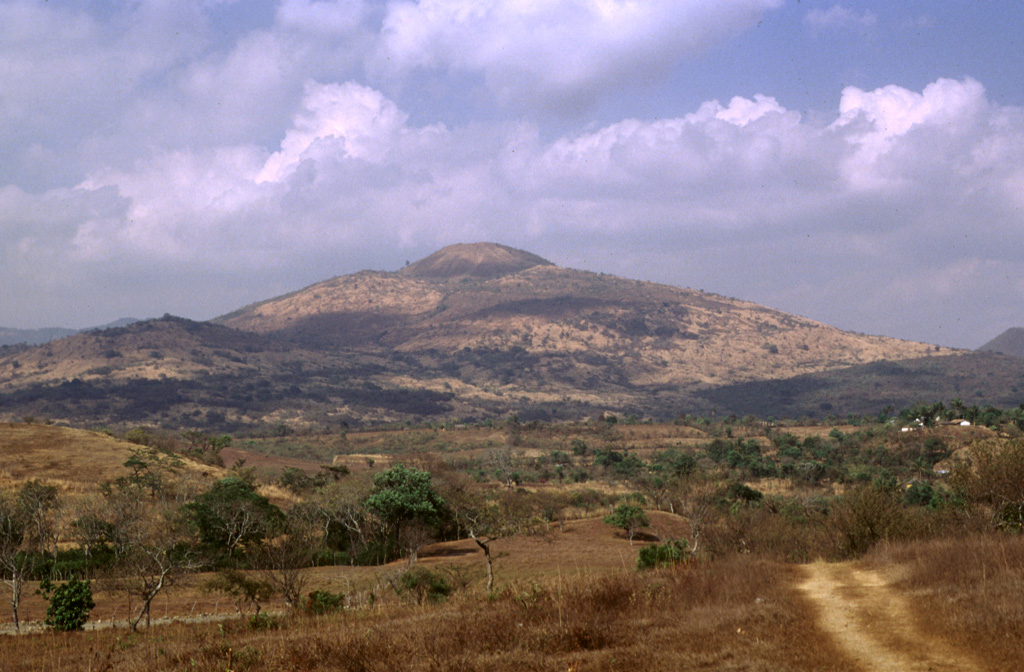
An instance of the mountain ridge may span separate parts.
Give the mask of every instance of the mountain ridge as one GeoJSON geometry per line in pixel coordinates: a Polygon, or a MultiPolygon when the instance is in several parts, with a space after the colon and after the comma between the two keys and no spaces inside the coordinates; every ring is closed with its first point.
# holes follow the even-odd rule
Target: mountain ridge
{"type": "Polygon", "coordinates": [[[753,408],[770,415],[871,411],[880,402],[911,405],[933,390],[972,390],[978,399],[1006,400],[1023,367],[1000,358],[926,344],[854,333],[749,302],[700,291],[560,267],[532,253],[491,243],[447,247],[399,271],[364,271],[336,277],[244,307],[205,323],[168,316],[123,328],[83,334],[33,348],[0,349],[0,409],[91,422],[144,421],[225,428],[256,425],[367,424],[446,417],[481,418],[516,413],[525,418],[575,418],[612,411],[668,419],[680,413],[733,413],[753,408]],[[905,362],[898,367],[871,367],[877,362],[905,362]]]}
{"type": "Polygon", "coordinates": [[[0,346],[11,345],[38,345],[79,333],[121,327],[140,320],[134,318],[122,318],[109,323],[93,327],[89,327],[82,329],[72,329],[56,327],[47,327],[35,329],[23,329],[4,327],[0,327],[0,346]]]}

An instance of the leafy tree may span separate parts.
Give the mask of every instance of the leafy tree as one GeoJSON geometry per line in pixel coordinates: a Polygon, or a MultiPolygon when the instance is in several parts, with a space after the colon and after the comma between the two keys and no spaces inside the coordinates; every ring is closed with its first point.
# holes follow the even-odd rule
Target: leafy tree
{"type": "Polygon", "coordinates": [[[287,467],[278,479],[277,484],[291,491],[296,494],[301,494],[313,488],[315,484],[314,479],[301,469],[293,467],[287,467]]]}
{"type": "Polygon", "coordinates": [[[246,546],[257,545],[267,538],[274,536],[283,529],[284,516],[280,509],[259,493],[251,482],[236,476],[230,476],[217,481],[210,490],[200,495],[184,506],[202,541],[211,552],[223,551],[230,557],[236,557],[246,546]]]}
{"type": "Polygon", "coordinates": [[[453,592],[454,588],[443,574],[433,571],[421,566],[404,571],[396,580],[391,582],[392,587],[398,595],[409,595],[418,604],[422,604],[427,601],[434,602],[442,602],[453,592]]]}
{"type": "Polygon", "coordinates": [[[365,499],[364,506],[380,519],[386,539],[398,540],[402,533],[402,528],[413,521],[428,524],[437,524],[445,511],[445,502],[433,489],[429,472],[397,464],[391,468],[375,475],[373,492],[365,499]]]}
{"type": "Polygon", "coordinates": [[[621,504],[609,515],[604,517],[604,522],[624,530],[631,546],[634,537],[639,529],[645,527],[649,526],[650,522],[644,510],[638,506],[627,504],[621,504]]]}
{"type": "Polygon", "coordinates": [[[221,456],[222,450],[230,446],[232,439],[229,435],[210,435],[198,430],[183,432],[182,437],[187,443],[183,454],[202,463],[217,466],[223,466],[223,460],[221,456]]]}
{"type": "Polygon", "coordinates": [[[71,631],[81,629],[88,620],[90,611],[96,606],[92,596],[91,582],[87,580],[83,581],[75,578],[54,588],[48,579],[41,582],[39,592],[49,603],[46,612],[45,624],[59,631],[71,631]]]}
{"type": "MultiPolygon", "coordinates": [[[[161,451],[151,447],[140,449],[131,449],[129,459],[124,462],[123,466],[129,469],[129,474],[115,479],[112,485],[122,490],[134,488],[147,491],[152,498],[162,497],[166,492],[170,477],[179,472],[182,466],[182,461],[175,455],[161,451]]],[[[109,484],[106,489],[111,490],[109,484]]]]}
{"type": "Polygon", "coordinates": [[[306,613],[313,615],[322,615],[343,609],[345,605],[345,593],[332,593],[328,591],[317,590],[309,593],[307,600],[304,607],[306,613]]]}

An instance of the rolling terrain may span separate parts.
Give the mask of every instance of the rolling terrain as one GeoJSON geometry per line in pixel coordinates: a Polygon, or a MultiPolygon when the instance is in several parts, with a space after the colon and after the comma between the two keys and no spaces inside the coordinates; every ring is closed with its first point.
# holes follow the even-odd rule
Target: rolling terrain
{"type": "Polygon", "coordinates": [[[1024,362],[993,353],[978,353],[850,332],[748,302],[709,293],[559,267],[534,254],[497,244],[453,245],[395,272],[367,271],[336,277],[202,323],[168,316],[123,327],[83,333],[43,345],[0,347],[0,413],[77,422],[151,423],[212,428],[284,424],[322,427],[437,418],[499,417],[514,412],[525,418],[558,419],[612,412],[667,419],[682,413],[752,413],[796,416],[876,412],[890,404],[897,407],[948,396],[968,396],[971,403],[1016,404],[1016,386],[1024,375],[1024,362]]]}

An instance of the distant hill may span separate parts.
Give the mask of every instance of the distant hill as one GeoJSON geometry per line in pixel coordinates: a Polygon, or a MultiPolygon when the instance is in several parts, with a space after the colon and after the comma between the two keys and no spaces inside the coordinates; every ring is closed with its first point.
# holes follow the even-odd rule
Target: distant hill
{"type": "Polygon", "coordinates": [[[890,404],[897,406],[969,395],[972,403],[994,403],[1011,398],[1024,371],[1024,361],[877,336],[857,334],[744,301],[698,291],[560,267],[532,253],[490,243],[453,245],[395,272],[364,271],[338,277],[246,307],[206,323],[170,317],[70,337],[33,348],[0,349],[0,412],[96,423],[156,422],[167,425],[225,429],[257,425],[322,427],[425,419],[502,417],[515,411],[522,419],[578,418],[607,411],[668,419],[682,413],[726,413],[822,417],[829,414],[873,413],[890,404]]]}
{"type": "Polygon", "coordinates": [[[78,333],[78,330],[58,328],[20,329],[0,327],[0,345],[11,345],[22,344],[35,345],[44,343],[78,333]]]}
{"type": "Polygon", "coordinates": [[[120,327],[130,324],[139,320],[132,318],[124,318],[105,325],[81,330],[59,328],[17,329],[0,327],[0,346],[21,344],[38,345],[86,331],[120,327]]]}
{"type": "Polygon", "coordinates": [[[1006,330],[1001,334],[978,348],[978,351],[987,352],[995,352],[1000,353],[1021,359],[1024,359],[1024,328],[1019,327],[1015,327],[1006,330]]]}

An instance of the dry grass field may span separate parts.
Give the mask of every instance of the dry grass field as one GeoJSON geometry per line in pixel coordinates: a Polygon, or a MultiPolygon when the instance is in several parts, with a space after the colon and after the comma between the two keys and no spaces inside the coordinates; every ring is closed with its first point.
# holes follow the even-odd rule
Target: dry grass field
{"type": "MultiPolygon", "coordinates": [[[[153,601],[153,626],[131,634],[125,624],[128,598],[100,576],[94,582],[96,607],[85,632],[59,633],[29,626],[21,636],[11,634],[9,609],[0,609],[0,669],[5,671],[194,670],[224,671],[331,670],[464,670],[581,672],[621,670],[953,670],[997,672],[1019,670],[1024,648],[1019,632],[1024,616],[1024,537],[988,531],[985,523],[949,524],[942,536],[880,543],[856,563],[787,562],[797,532],[792,523],[760,506],[724,515],[706,537],[707,553],[671,569],[636,571],[638,550],[665,538],[686,538],[688,520],[666,511],[649,510],[650,524],[630,545],[623,533],[602,521],[607,504],[557,517],[534,532],[492,542],[496,589],[487,593],[482,551],[469,539],[430,544],[420,550],[417,566],[444,577],[454,590],[445,601],[433,602],[400,587],[405,560],[375,567],[336,566],[305,569],[305,592],[321,590],[344,595],[344,609],[319,617],[288,609],[277,595],[262,602],[265,618],[253,622],[228,596],[207,589],[212,573],[187,574],[153,601]]],[[[50,426],[0,423],[0,487],[11,489],[34,477],[59,486],[70,500],[95,494],[99,483],[121,475],[133,445],[101,433],[50,426]]],[[[401,459],[426,466],[509,443],[508,427],[354,433],[316,445],[328,456],[337,450],[359,479],[385,467],[401,459]]],[[[568,426],[542,428],[547,446],[565,448],[576,437],[596,447],[610,445],[645,453],[700,439],[700,429],[672,425],[652,426],[619,424],[613,432],[568,426]]],[[[237,447],[227,460],[245,458],[268,473],[291,466],[313,471],[319,459],[257,457],[237,447]]],[[[29,583],[19,610],[23,623],[41,622],[46,604],[29,583]]],[[[770,496],[803,497],[788,479],[749,481],[770,496]]],[[[981,431],[941,430],[951,448],[983,435],[981,431]]],[[[187,462],[188,474],[213,481],[225,471],[187,462]]],[[[624,495],[628,484],[591,481],[585,486],[624,495]]],[[[262,490],[285,508],[297,500],[277,487],[262,490]]],[[[567,489],[569,484],[529,483],[527,492],[567,489]]],[[[794,428],[801,436],[827,436],[830,427],[794,428]]],[[[534,450],[538,435],[523,435],[519,450],[534,450]]],[[[811,560],[825,546],[808,545],[811,560]]]]}
{"type": "MultiPolygon", "coordinates": [[[[487,598],[476,579],[444,603],[413,604],[381,588],[377,601],[322,617],[282,613],[258,629],[244,619],[200,619],[157,626],[133,635],[120,628],[0,637],[0,655],[8,671],[148,670],[498,670],[600,671],[649,669],[664,670],[1017,670],[1024,651],[1017,633],[1022,615],[1024,547],[1019,538],[981,538],[955,544],[924,543],[879,549],[862,563],[818,566],[854,576],[885,577],[838,589],[829,608],[802,591],[806,566],[788,565],[743,555],[644,573],[615,566],[627,542],[596,531],[596,520],[573,532],[553,533],[516,548],[501,559],[499,590],[487,598]],[[847,613],[845,627],[855,633],[837,636],[828,622],[828,610],[847,613]],[[877,630],[887,619],[893,619],[890,630],[877,630]]],[[[352,570],[315,570],[314,583],[337,590],[386,585],[379,577],[399,567],[352,570]]],[[[458,543],[436,547],[422,562],[435,567],[472,564],[476,558],[458,543]]],[[[189,591],[178,591],[174,601],[182,604],[189,591]]]]}
{"type": "MultiPolygon", "coordinates": [[[[30,479],[39,479],[45,483],[58,486],[65,492],[75,494],[95,493],[100,483],[116,478],[124,472],[123,464],[129,456],[132,445],[101,433],[64,427],[24,423],[0,423],[0,487],[7,488],[18,485],[30,479]]],[[[197,468],[197,473],[210,472],[210,468],[197,468]]]]}

